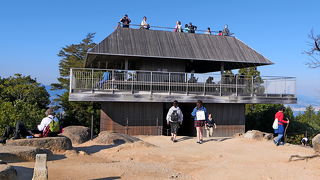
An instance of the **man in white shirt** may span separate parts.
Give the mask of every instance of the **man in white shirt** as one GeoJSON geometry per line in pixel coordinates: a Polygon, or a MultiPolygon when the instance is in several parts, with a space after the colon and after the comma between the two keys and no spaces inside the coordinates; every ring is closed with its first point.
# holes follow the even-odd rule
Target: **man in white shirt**
{"type": "Polygon", "coordinates": [[[178,102],[176,99],[173,103],[173,105],[169,110],[166,117],[167,122],[168,126],[170,123],[171,131],[171,139],[173,142],[177,142],[176,137],[178,129],[182,123],[183,119],[183,115],[182,112],[178,106],[178,102]]]}
{"type": "Polygon", "coordinates": [[[43,118],[41,122],[37,127],[37,128],[40,132],[44,132],[43,131],[51,122],[53,120],[57,122],[58,122],[58,120],[55,116],[54,118],[54,113],[53,109],[49,108],[45,113],[47,117],[43,118]]]}
{"type": "Polygon", "coordinates": [[[150,25],[145,21],[147,21],[147,17],[145,16],[144,16],[142,21],[140,25],[140,29],[149,29],[150,27],[150,25]]]}

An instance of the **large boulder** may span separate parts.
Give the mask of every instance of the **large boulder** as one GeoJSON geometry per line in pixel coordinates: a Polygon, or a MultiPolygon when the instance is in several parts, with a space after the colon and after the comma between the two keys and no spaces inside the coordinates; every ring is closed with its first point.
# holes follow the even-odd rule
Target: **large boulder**
{"type": "Polygon", "coordinates": [[[12,140],[8,140],[6,144],[8,145],[15,146],[29,146],[41,148],[45,149],[49,149],[52,151],[59,152],[72,149],[72,144],[70,139],[66,137],[62,136],[57,136],[59,137],[52,137],[40,138],[22,139],[12,140]]]}
{"type": "Polygon", "coordinates": [[[314,151],[318,152],[319,154],[320,152],[320,134],[316,135],[312,140],[312,143],[314,151]]]}
{"type": "Polygon", "coordinates": [[[0,164],[0,179],[3,180],[16,180],[17,178],[17,172],[12,166],[5,164],[0,164]]]}
{"type": "Polygon", "coordinates": [[[89,140],[90,140],[90,129],[88,127],[80,126],[70,126],[63,128],[63,133],[61,135],[68,137],[71,140],[72,144],[80,144],[85,142],[89,140]]]}
{"type": "Polygon", "coordinates": [[[254,130],[250,130],[246,132],[243,136],[244,138],[256,140],[261,140],[263,139],[263,135],[264,133],[260,131],[254,130]]]}
{"type": "Polygon", "coordinates": [[[35,161],[36,154],[44,154],[51,155],[51,153],[49,150],[41,149],[36,147],[22,146],[16,146],[6,145],[4,146],[0,146],[0,159],[11,162],[24,161],[35,161]]]}
{"type": "Polygon", "coordinates": [[[125,134],[116,133],[114,132],[102,131],[102,133],[101,131],[96,139],[95,137],[95,141],[98,143],[103,144],[118,144],[131,143],[139,141],[141,141],[141,140],[135,137],[130,136],[125,134]]]}

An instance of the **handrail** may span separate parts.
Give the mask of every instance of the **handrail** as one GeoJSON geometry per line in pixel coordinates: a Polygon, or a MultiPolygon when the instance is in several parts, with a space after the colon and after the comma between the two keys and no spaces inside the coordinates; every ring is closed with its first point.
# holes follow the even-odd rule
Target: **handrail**
{"type": "MultiPolygon", "coordinates": [[[[157,26],[149,25],[150,28],[163,29],[168,29],[173,30],[176,28],[170,27],[157,26]]],[[[144,26],[145,25],[135,24],[131,24],[130,22],[129,27],[132,26],[141,28],[140,27],[144,26]]],[[[205,33],[208,31],[206,30],[196,29],[195,32],[200,32],[205,33]]],[[[219,36],[215,34],[212,33],[219,33],[219,31],[215,31],[211,30],[211,35],[214,35],[219,36]]],[[[116,27],[122,28],[122,25],[121,27],[122,23],[120,22],[118,22],[118,26],[116,27]]],[[[234,34],[235,33],[230,33],[229,37],[230,36],[233,36],[234,34]]],[[[182,29],[184,29],[183,27],[182,29]]],[[[222,31],[221,29],[220,31],[222,31]]]]}
{"type": "MultiPolygon", "coordinates": [[[[120,71],[137,72],[145,72],[162,73],[169,73],[169,72],[160,71],[156,71],[140,70],[133,70],[115,69],[111,69],[93,68],[70,68],[70,70],[89,70],[108,71],[120,71]]],[[[186,74],[203,75],[216,75],[220,76],[222,74],[219,72],[214,72],[204,73],[200,73],[182,72],[171,72],[171,73],[182,74],[186,74]]],[[[275,78],[292,79],[296,79],[296,77],[282,76],[257,76],[256,77],[269,78],[275,78]]],[[[251,78],[251,76],[237,74],[233,74],[234,78],[236,76],[240,77],[244,77],[251,78]]],[[[226,74],[223,76],[227,77],[231,76],[230,74],[226,74]]],[[[272,79],[268,79],[270,80],[272,79]]]]}

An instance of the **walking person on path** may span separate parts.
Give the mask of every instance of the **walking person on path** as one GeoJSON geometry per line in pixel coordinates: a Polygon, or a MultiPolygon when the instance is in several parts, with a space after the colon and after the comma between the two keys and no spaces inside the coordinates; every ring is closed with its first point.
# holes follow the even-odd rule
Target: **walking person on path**
{"type": "Polygon", "coordinates": [[[208,114],[206,109],[203,105],[203,102],[200,100],[198,100],[196,104],[196,106],[191,114],[194,118],[194,126],[196,127],[197,135],[197,143],[202,144],[203,140],[203,134],[202,136],[203,127],[204,127],[206,122],[208,119],[208,114]]]}
{"type": "Polygon", "coordinates": [[[171,141],[176,142],[177,142],[176,138],[177,134],[177,132],[179,128],[182,123],[183,119],[183,114],[179,107],[178,106],[178,102],[176,99],[173,103],[173,105],[169,110],[166,117],[167,123],[171,128],[171,141]]]}
{"type": "Polygon", "coordinates": [[[285,107],[281,107],[277,113],[275,115],[275,119],[279,120],[278,121],[278,128],[274,130],[277,135],[278,133],[278,136],[274,139],[274,143],[278,146],[278,145],[282,145],[285,143],[282,140],[283,136],[284,138],[285,128],[285,124],[289,125],[289,121],[287,118],[287,122],[285,119],[284,121],[284,117],[285,107]]]}

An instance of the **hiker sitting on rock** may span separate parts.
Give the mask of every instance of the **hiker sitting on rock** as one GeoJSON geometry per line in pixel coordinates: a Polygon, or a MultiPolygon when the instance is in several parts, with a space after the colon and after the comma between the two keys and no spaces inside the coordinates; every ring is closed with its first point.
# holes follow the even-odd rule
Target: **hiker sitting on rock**
{"type": "Polygon", "coordinates": [[[12,136],[12,139],[19,139],[29,137],[40,137],[55,136],[59,133],[60,129],[60,127],[59,122],[57,118],[53,116],[54,114],[53,109],[49,108],[46,112],[47,117],[43,118],[41,122],[37,127],[35,130],[28,131],[23,122],[22,121],[18,121],[16,122],[16,126],[15,128],[8,125],[6,126],[4,134],[2,135],[0,139],[0,143],[5,143],[7,139],[11,138],[12,136]]]}

